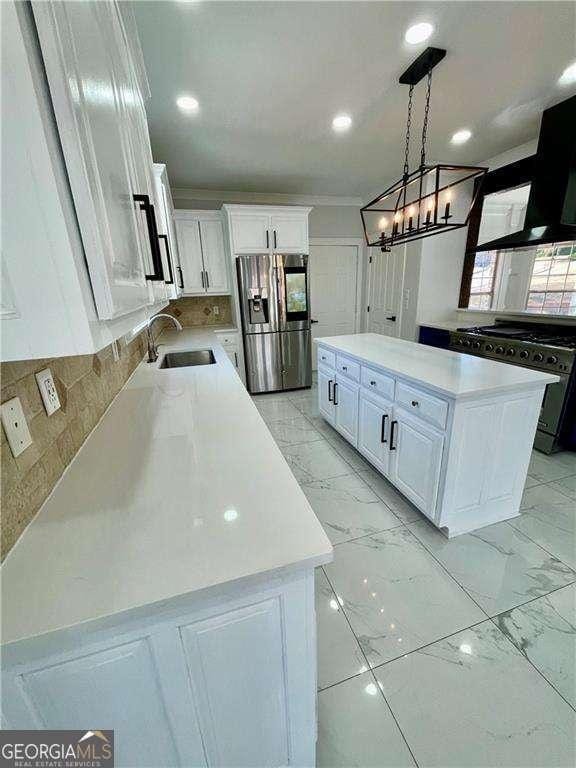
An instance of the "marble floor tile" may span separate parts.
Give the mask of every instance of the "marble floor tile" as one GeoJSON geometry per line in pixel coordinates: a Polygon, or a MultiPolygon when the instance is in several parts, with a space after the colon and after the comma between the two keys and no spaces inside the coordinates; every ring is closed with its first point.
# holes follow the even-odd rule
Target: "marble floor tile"
{"type": "Polygon", "coordinates": [[[343,608],[371,666],[376,666],[484,619],[485,615],[414,537],[406,527],[402,526],[385,532],[342,544],[335,548],[335,560],[326,566],[326,572],[331,583],[343,603],[343,608]]]}
{"type": "Polygon", "coordinates": [[[576,708],[576,585],[570,585],[508,612],[499,615],[494,619],[497,625],[556,689],[576,708]]]}
{"type": "Polygon", "coordinates": [[[292,445],[317,441],[323,439],[320,434],[303,415],[293,417],[277,421],[267,421],[267,426],[275,441],[279,446],[286,445],[292,445]]]}
{"type": "Polygon", "coordinates": [[[398,526],[402,523],[359,476],[355,473],[330,479],[316,481],[301,486],[332,543],[336,544],[398,526]]]}
{"type": "Polygon", "coordinates": [[[408,748],[370,672],[318,693],[318,721],[317,768],[402,768],[415,765],[408,748]]]}
{"type": "Polygon", "coordinates": [[[279,397],[273,395],[269,396],[262,396],[253,399],[263,419],[267,422],[278,421],[298,417],[302,415],[290,400],[285,397],[279,397]]]}
{"type": "Polygon", "coordinates": [[[551,482],[572,475],[576,475],[576,453],[567,451],[549,455],[533,450],[528,472],[529,475],[543,482],[551,482]]]}
{"type": "Polygon", "coordinates": [[[308,395],[293,399],[291,401],[302,414],[308,417],[319,417],[318,400],[317,393],[309,393],[308,395]]]}
{"type": "Polygon", "coordinates": [[[307,417],[316,429],[329,441],[333,441],[338,434],[334,427],[333,427],[321,416],[310,416],[312,417],[307,417]]]}
{"type": "Polygon", "coordinates": [[[509,641],[492,622],[486,622],[381,667],[376,674],[385,695],[420,768],[514,768],[567,768],[575,764],[575,740],[576,714],[509,641]]]}
{"type": "Polygon", "coordinates": [[[521,531],[534,541],[560,560],[576,570],[576,502],[565,494],[554,489],[549,485],[540,485],[525,491],[522,500],[522,515],[507,522],[517,530],[521,531]]]}
{"type": "Polygon", "coordinates": [[[397,491],[393,485],[374,469],[371,468],[358,471],[359,475],[397,516],[404,522],[409,523],[422,520],[423,516],[416,507],[409,502],[404,496],[397,491]]]}
{"type": "Polygon", "coordinates": [[[486,612],[490,617],[576,581],[576,572],[544,550],[522,533],[505,522],[495,524],[471,533],[448,539],[428,522],[412,523],[409,528],[424,545],[444,566],[486,612]]]}
{"type": "Polygon", "coordinates": [[[528,474],[526,480],[524,488],[527,489],[537,485],[541,484],[541,480],[535,478],[528,474]]]}
{"type": "Polygon", "coordinates": [[[356,471],[365,471],[371,469],[371,465],[347,440],[334,430],[333,435],[327,435],[326,438],[347,463],[356,471]]]}
{"type": "Polygon", "coordinates": [[[567,495],[572,499],[576,500],[576,475],[573,475],[551,483],[550,482],[550,487],[558,491],[567,495]]]}
{"type": "Polygon", "coordinates": [[[292,446],[284,445],[280,447],[294,475],[299,483],[304,483],[331,478],[350,473],[350,467],[326,440],[321,439],[314,442],[292,446]]]}
{"type": "Polygon", "coordinates": [[[323,571],[319,567],[315,574],[315,597],[317,624],[318,664],[318,687],[322,689],[364,672],[368,669],[366,660],[350,627],[342,611],[339,603],[323,571]]]}

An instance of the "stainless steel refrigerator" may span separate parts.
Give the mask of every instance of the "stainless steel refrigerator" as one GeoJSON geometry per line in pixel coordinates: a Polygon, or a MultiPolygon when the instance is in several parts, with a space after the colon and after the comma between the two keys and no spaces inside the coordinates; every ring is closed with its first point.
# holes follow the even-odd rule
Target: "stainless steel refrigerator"
{"type": "Polygon", "coordinates": [[[310,387],[312,380],[308,256],[303,254],[296,255],[276,254],[251,254],[237,256],[237,274],[242,320],[247,386],[251,393],[270,392],[310,387]]]}

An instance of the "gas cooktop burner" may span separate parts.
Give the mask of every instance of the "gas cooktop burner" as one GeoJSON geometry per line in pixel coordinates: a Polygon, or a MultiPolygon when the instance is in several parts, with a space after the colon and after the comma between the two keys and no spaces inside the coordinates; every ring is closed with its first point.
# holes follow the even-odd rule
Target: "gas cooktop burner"
{"type": "Polygon", "coordinates": [[[556,335],[549,325],[539,330],[533,328],[499,325],[492,326],[480,326],[464,328],[457,328],[458,332],[512,340],[521,342],[538,344],[559,347],[570,349],[576,349],[576,328],[574,335],[567,334],[564,327],[556,335]]]}

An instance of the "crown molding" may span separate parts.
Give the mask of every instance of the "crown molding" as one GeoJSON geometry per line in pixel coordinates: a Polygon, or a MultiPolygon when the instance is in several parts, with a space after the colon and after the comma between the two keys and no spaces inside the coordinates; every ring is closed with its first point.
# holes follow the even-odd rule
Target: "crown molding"
{"type": "Polygon", "coordinates": [[[356,196],[310,195],[275,193],[249,192],[199,189],[173,187],[171,191],[174,199],[185,200],[208,200],[219,201],[223,203],[246,203],[327,206],[348,206],[361,207],[363,198],[356,196]]]}

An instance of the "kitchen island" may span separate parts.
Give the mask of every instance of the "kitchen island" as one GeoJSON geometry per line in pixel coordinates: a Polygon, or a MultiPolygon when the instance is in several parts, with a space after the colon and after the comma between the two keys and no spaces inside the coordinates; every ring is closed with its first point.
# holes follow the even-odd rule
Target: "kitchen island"
{"type": "Polygon", "coordinates": [[[210,331],[165,332],[157,364],[141,363],[69,467],[42,509],[8,556],[2,568],[3,727],[25,729],[114,728],[117,766],[313,765],[315,748],[316,647],[314,601],[314,567],[332,560],[332,547],[224,350],[210,331]],[[166,351],[210,348],[214,352],[215,364],[166,370],[159,367],[166,351]]]}
{"type": "Polygon", "coordinates": [[[557,376],[375,334],[368,333],[317,339],[319,413],[333,426],[433,523],[449,537],[474,530],[518,515],[539,415],[546,386],[559,380],[557,376]]]}

